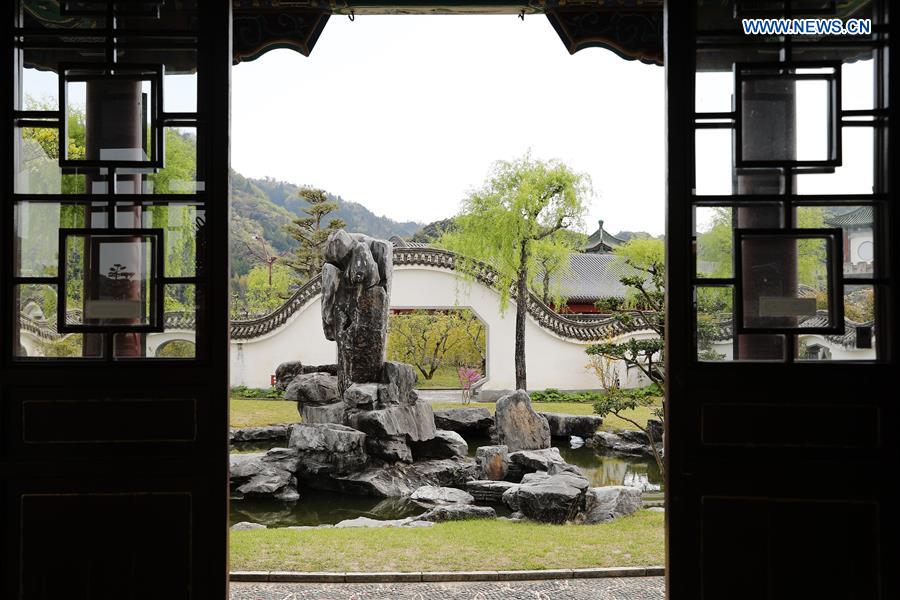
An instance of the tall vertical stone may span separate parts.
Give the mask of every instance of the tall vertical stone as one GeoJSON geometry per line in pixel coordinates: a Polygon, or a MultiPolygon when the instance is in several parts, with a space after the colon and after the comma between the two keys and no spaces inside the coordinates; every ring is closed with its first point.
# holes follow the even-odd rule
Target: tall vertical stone
{"type": "Polygon", "coordinates": [[[341,395],[354,383],[369,383],[378,381],[385,358],[387,329],[390,301],[390,281],[392,274],[392,247],[389,242],[339,230],[329,237],[325,250],[326,263],[323,267],[322,318],[324,331],[327,338],[336,342],[338,347],[338,384],[341,395]]]}

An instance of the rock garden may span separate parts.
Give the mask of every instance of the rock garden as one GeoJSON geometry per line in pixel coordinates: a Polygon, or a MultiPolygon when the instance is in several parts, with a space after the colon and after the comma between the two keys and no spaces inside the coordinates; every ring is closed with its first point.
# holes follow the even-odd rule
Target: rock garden
{"type": "MultiPolygon", "coordinates": [[[[519,390],[498,398],[494,415],[482,408],[457,408],[435,411],[417,396],[415,371],[410,365],[384,360],[392,273],[392,246],[387,242],[339,230],[328,239],[323,270],[322,325],[327,338],[337,342],[337,363],[326,365],[281,364],[276,371],[276,384],[286,400],[296,401],[300,423],[232,430],[232,441],[238,445],[259,444],[270,447],[264,452],[234,453],[231,457],[231,494],[236,501],[268,500],[286,506],[303,505],[305,496],[329,494],[366,499],[371,508],[362,515],[316,526],[326,528],[426,528],[440,522],[491,519],[557,524],[596,524],[634,513],[642,508],[642,487],[595,485],[579,466],[566,461],[565,453],[580,446],[627,457],[649,457],[649,442],[642,432],[598,432],[600,417],[535,412],[527,392],[519,390]]],[[[251,518],[233,525],[235,529],[263,528],[266,518],[251,518]]]]}

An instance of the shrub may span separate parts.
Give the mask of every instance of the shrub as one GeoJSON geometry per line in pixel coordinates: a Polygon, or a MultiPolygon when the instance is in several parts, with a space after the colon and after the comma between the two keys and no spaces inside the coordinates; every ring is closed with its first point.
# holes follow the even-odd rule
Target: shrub
{"type": "Polygon", "coordinates": [[[231,395],[235,397],[253,399],[282,399],[284,393],[274,387],[266,388],[250,388],[242,385],[231,387],[231,395]]]}

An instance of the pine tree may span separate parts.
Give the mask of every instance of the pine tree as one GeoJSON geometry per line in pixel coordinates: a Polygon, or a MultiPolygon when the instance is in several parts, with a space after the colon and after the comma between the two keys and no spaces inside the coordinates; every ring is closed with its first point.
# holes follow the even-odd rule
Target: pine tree
{"type": "Polygon", "coordinates": [[[346,226],[342,219],[334,218],[329,221],[327,226],[323,226],[323,220],[328,214],[337,210],[338,206],[337,202],[328,200],[326,192],[320,189],[305,187],[300,190],[299,196],[307,202],[308,206],[302,210],[308,216],[296,218],[286,229],[289,235],[300,243],[294,256],[285,262],[308,280],[313,278],[320,270],[324,260],[324,246],[331,233],[346,226]]]}

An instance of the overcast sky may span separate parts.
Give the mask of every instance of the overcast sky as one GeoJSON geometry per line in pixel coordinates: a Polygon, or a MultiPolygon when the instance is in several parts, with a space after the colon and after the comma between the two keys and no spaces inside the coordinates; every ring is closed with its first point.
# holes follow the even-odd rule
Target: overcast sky
{"type": "Polygon", "coordinates": [[[320,187],[397,220],[432,221],[454,215],[467,192],[484,181],[493,160],[517,158],[530,148],[535,158],[557,158],[592,177],[594,191],[585,228],[592,232],[601,217],[613,232],[625,229],[662,233],[664,224],[664,69],[622,59],[603,49],[588,49],[570,56],[545,17],[487,16],[358,16],[353,22],[339,15],[330,19],[309,59],[289,50],[274,51],[253,62],[238,65],[233,72],[233,167],[244,175],[275,178],[320,187]]]}
{"type": "MultiPolygon", "coordinates": [[[[232,166],[243,174],[320,187],[397,220],[432,221],[454,215],[466,193],[483,182],[494,160],[516,158],[530,149],[536,158],[556,158],[591,177],[594,189],[584,230],[591,233],[602,218],[610,231],[641,230],[660,235],[664,227],[664,69],[626,60],[594,47],[570,56],[544,16],[448,16],[359,16],[352,22],[344,16],[331,17],[309,59],[291,50],[273,50],[258,60],[236,66],[233,71],[232,126],[232,166]]],[[[797,175],[799,194],[872,193],[873,136],[870,128],[850,127],[843,129],[843,165],[832,174],[797,175]]],[[[732,189],[732,131],[707,129],[697,131],[697,194],[730,194],[732,189]]],[[[826,88],[819,82],[805,82],[797,88],[798,155],[802,158],[819,158],[827,142],[826,88]]],[[[844,110],[873,107],[873,61],[843,64],[842,100],[844,110]]],[[[729,71],[697,75],[697,111],[730,111],[734,77],[729,71]]],[[[166,110],[192,111],[196,106],[196,77],[192,75],[166,76],[166,110]]],[[[58,82],[52,72],[25,71],[26,94],[55,103],[58,82]]],[[[70,89],[72,102],[83,104],[83,89],[70,89]]]]}

